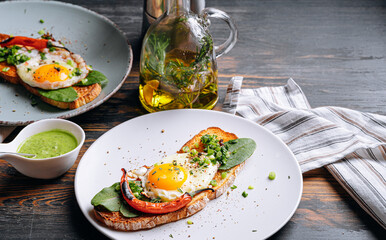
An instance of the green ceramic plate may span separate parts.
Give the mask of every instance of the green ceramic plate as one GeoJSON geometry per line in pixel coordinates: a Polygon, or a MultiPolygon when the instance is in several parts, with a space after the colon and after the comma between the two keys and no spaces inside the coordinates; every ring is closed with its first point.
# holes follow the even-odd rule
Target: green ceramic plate
{"type": "Polygon", "coordinates": [[[41,119],[52,118],[69,118],[83,113],[96,107],[104,102],[116,92],[121,86],[130,72],[132,63],[132,51],[124,35],[113,22],[97,13],[75,5],[52,1],[24,2],[4,2],[0,3],[0,27],[0,33],[11,34],[15,36],[26,36],[39,37],[38,31],[44,29],[52,34],[58,40],[64,42],[67,48],[83,57],[88,65],[92,65],[94,69],[102,72],[109,78],[108,86],[104,87],[101,94],[93,101],[75,110],[61,110],[38,100],[38,104],[32,107],[30,95],[23,87],[10,84],[0,80],[0,125],[24,125],[41,119]],[[44,23],[40,23],[40,19],[44,20],[44,23]]]}

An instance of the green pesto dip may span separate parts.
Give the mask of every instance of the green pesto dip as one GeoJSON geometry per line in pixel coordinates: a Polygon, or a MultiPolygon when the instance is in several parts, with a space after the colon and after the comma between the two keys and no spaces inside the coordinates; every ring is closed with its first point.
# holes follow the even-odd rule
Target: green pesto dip
{"type": "Polygon", "coordinates": [[[66,131],[58,129],[47,131],[36,134],[26,139],[19,147],[17,152],[22,153],[33,154],[37,155],[33,159],[41,159],[59,156],[71,151],[76,148],[78,144],[76,138],[70,133],[66,131]]]}

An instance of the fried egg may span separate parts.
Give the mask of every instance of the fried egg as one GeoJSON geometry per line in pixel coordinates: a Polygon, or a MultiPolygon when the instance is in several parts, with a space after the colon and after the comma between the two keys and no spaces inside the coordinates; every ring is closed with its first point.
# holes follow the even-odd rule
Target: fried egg
{"type": "Polygon", "coordinates": [[[18,54],[23,54],[29,57],[30,59],[22,64],[16,65],[17,72],[22,81],[31,86],[48,90],[52,90],[71,86],[77,83],[86,77],[89,71],[88,67],[82,57],[76,54],[71,53],[66,50],[57,48],[56,50],[52,51],[48,49],[44,49],[41,51],[34,49],[28,50],[24,47],[18,50],[18,54]]]}
{"type": "Polygon", "coordinates": [[[191,162],[191,158],[189,153],[184,153],[180,154],[175,154],[165,157],[153,166],[148,169],[144,167],[133,171],[132,177],[137,177],[141,180],[145,195],[151,198],[159,198],[163,201],[172,201],[184,194],[185,192],[189,192],[189,193],[208,187],[213,178],[218,170],[219,164],[213,164],[211,163],[200,166],[196,163],[191,162]]]}

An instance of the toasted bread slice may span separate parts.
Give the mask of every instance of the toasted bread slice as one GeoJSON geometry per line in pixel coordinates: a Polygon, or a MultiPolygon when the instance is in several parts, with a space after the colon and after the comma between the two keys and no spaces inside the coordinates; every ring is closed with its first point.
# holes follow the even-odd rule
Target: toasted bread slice
{"type": "Polygon", "coordinates": [[[92,101],[99,95],[102,89],[100,85],[101,84],[96,83],[91,85],[85,86],[73,86],[74,90],[78,93],[78,97],[75,101],[71,102],[62,102],[50,99],[45,97],[40,94],[36,88],[30,86],[22,81],[20,81],[21,85],[23,85],[28,91],[37,96],[43,101],[49,104],[57,107],[63,109],[75,109],[92,101]]]}
{"type": "Polygon", "coordinates": [[[2,78],[8,82],[9,82],[13,84],[19,84],[21,80],[20,79],[17,73],[16,68],[14,65],[11,65],[9,64],[5,61],[1,62],[0,63],[0,78],[2,78]],[[9,70],[5,72],[6,71],[1,71],[5,68],[9,68],[9,70]]]}
{"type": "MultiPolygon", "coordinates": [[[[97,220],[98,220],[109,227],[117,230],[126,231],[132,231],[144,229],[149,229],[164,224],[186,218],[196,213],[204,208],[209,201],[222,195],[233,183],[236,177],[244,165],[245,162],[225,171],[228,172],[226,179],[222,179],[221,175],[222,171],[220,169],[213,178],[217,181],[218,185],[214,187],[215,191],[213,192],[206,191],[196,195],[190,203],[186,206],[177,211],[164,214],[147,214],[133,218],[125,218],[118,212],[99,211],[94,208],[94,212],[97,220]]],[[[203,130],[186,143],[184,145],[178,152],[181,153],[183,148],[187,146],[191,149],[196,149],[202,152],[203,146],[200,140],[201,136],[206,134],[213,135],[217,135],[218,139],[223,139],[224,142],[238,138],[235,134],[223,131],[223,130],[217,127],[210,127],[209,129],[203,130]],[[197,149],[196,143],[200,144],[197,149]]]]}

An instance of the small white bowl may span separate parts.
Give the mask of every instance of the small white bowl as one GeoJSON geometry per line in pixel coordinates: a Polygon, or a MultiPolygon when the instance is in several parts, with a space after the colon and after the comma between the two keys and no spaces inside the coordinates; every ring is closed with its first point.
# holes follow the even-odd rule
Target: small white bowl
{"type": "Polygon", "coordinates": [[[48,119],[35,122],[25,127],[12,142],[4,144],[0,144],[0,159],[1,158],[8,161],[16,170],[25,175],[33,178],[46,179],[52,179],[60,176],[69,170],[73,165],[85,140],[85,134],[82,128],[78,125],[70,121],[61,119],[48,119]],[[8,153],[1,153],[2,152],[16,152],[19,146],[29,137],[38,133],[48,131],[54,129],[60,129],[72,133],[77,140],[78,146],[71,151],[62,155],[56,157],[41,159],[32,159],[8,153]]]}

